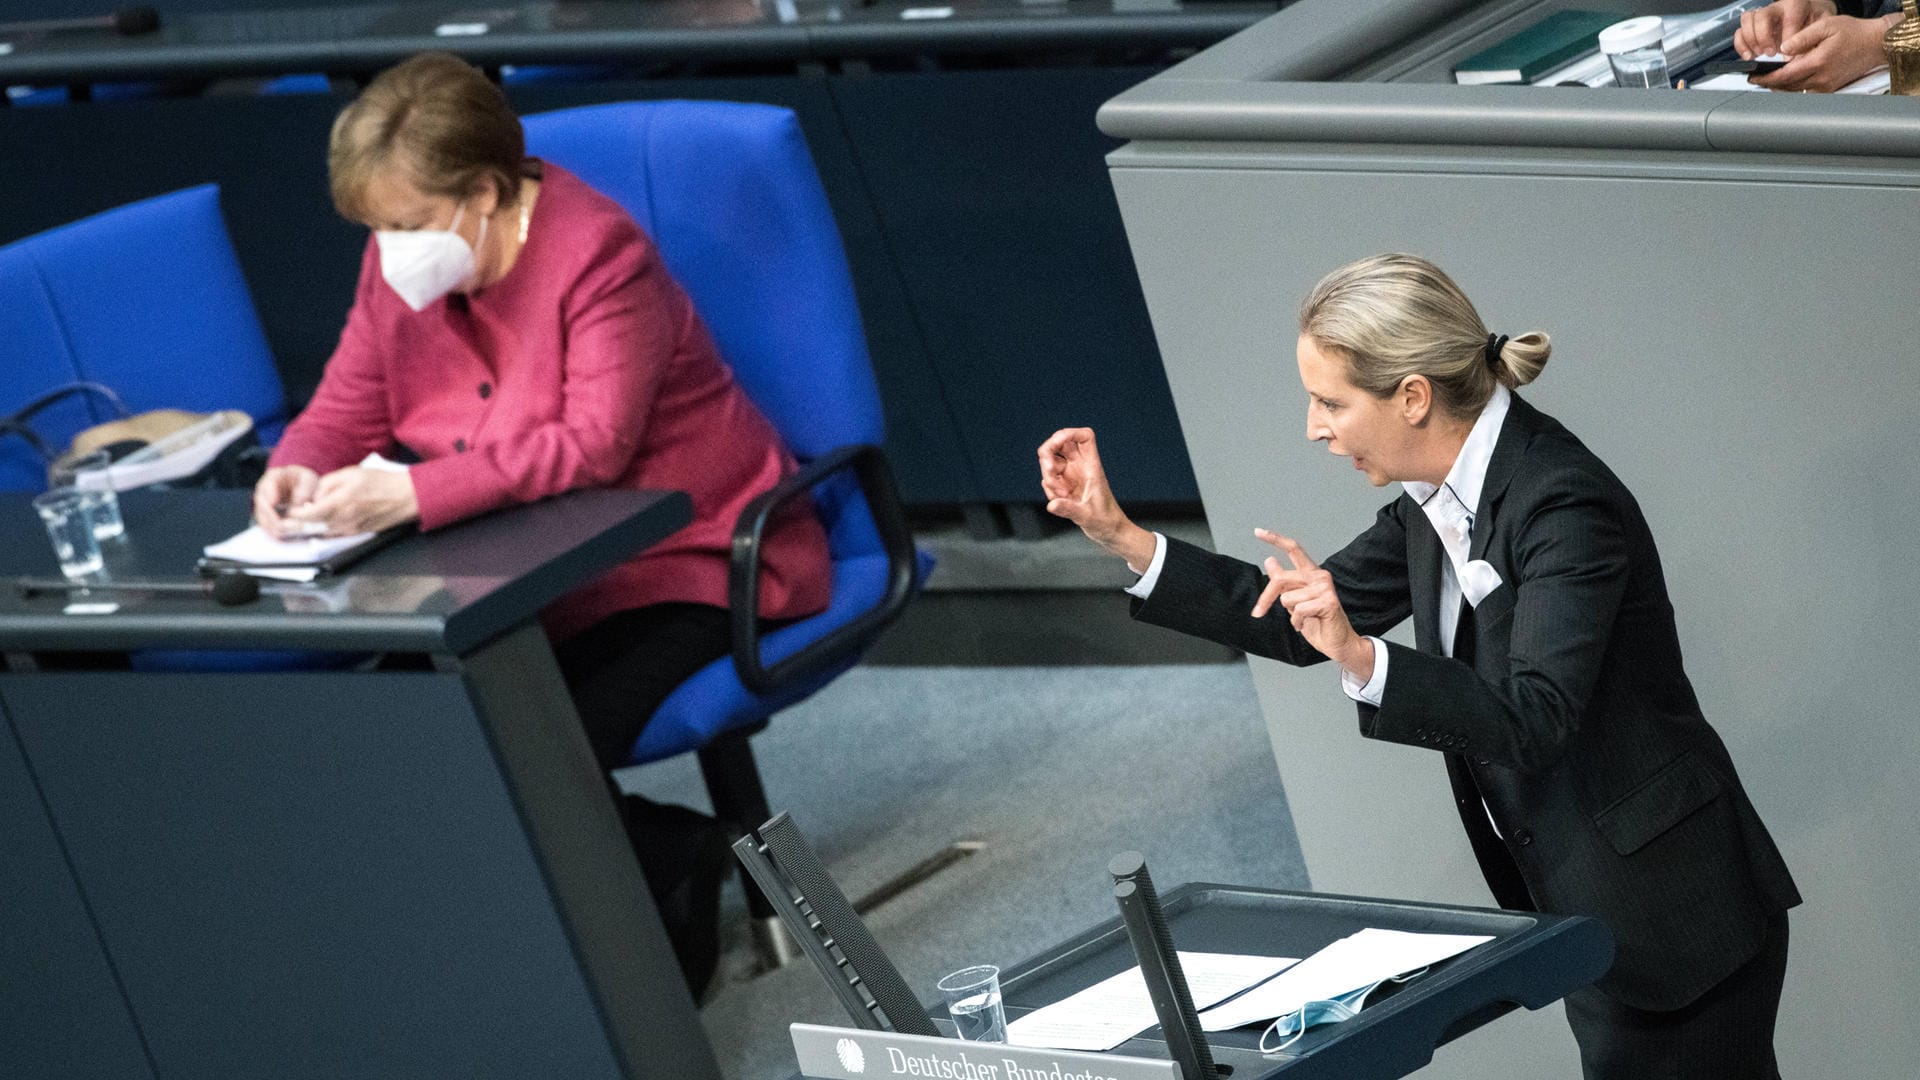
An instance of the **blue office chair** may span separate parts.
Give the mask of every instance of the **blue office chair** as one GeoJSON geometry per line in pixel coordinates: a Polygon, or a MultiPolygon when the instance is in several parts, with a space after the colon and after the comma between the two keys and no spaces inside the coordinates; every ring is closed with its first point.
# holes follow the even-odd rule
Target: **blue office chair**
{"type": "MultiPolygon", "coordinates": [[[[698,672],[663,703],[632,749],[635,764],[696,750],[717,814],[742,832],[772,817],[747,740],[777,711],[804,698],[856,663],[871,640],[897,616],[933,566],[930,557],[916,551],[883,453],[880,403],[839,233],[796,119],[789,110],[764,105],[669,101],[584,106],[526,118],[529,152],[563,166],[623,205],[655,241],[669,268],[687,290],[741,384],[803,464],[799,473],[749,506],[734,531],[730,604],[733,616],[733,655],[698,672]],[[828,611],[762,636],[756,624],[758,540],[774,506],[808,490],[828,533],[835,582],[828,611]]],[[[764,949],[777,940],[773,908],[751,887],[747,894],[764,949]]]]}
{"type": "MultiPolygon", "coordinates": [[[[133,412],[169,407],[200,411],[237,407],[252,416],[262,443],[276,441],[286,421],[285,394],[220,212],[217,186],[205,185],[127,205],[0,247],[0,398],[0,416],[10,415],[55,386],[82,381],[107,385],[133,412]]],[[[37,414],[33,429],[50,447],[63,448],[79,430],[115,417],[106,399],[95,395],[68,399],[37,414]]],[[[37,491],[44,487],[45,461],[21,438],[0,439],[0,490],[37,491]]]]}
{"type": "MultiPolygon", "coordinates": [[[[107,387],[131,411],[170,407],[202,412],[234,407],[250,414],[263,445],[277,440],[287,420],[283,388],[222,217],[216,185],[202,185],[117,208],[0,248],[0,382],[0,416],[9,416],[56,386],[84,382],[107,387]]],[[[131,657],[136,670],[252,670],[293,667],[337,667],[355,660],[353,653],[144,650],[131,657]]],[[[38,412],[31,420],[33,434],[56,453],[84,428],[115,417],[117,409],[108,395],[89,393],[66,398],[38,412]]],[[[45,487],[46,459],[26,438],[0,437],[0,491],[38,491],[45,487]]]]}

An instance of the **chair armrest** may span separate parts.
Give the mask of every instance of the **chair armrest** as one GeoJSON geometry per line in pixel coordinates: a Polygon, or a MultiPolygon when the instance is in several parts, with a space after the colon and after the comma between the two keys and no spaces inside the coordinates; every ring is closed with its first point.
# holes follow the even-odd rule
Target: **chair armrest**
{"type": "Polygon", "coordinates": [[[732,651],[735,669],[745,688],[762,696],[857,653],[901,613],[913,592],[917,558],[897,487],[880,448],[866,443],[840,447],[815,459],[748,504],[737,519],[732,538],[729,587],[732,651]],[[863,493],[888,559],[888,586],[880,602],[850,622],[771,666],[762,665],[760,654],[761,633],[757,616],[762,535],[773,512],[782,504],[806,492],[828,476],[843,469],[852,469],[863,493]]]}

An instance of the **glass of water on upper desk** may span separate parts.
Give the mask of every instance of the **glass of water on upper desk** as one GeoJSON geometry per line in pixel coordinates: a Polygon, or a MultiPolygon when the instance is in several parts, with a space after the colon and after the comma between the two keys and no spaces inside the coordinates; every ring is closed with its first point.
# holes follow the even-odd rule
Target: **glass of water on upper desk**
{"type": "Polygon", "coordinates": [[[975,965],[952,973],[939,980],[937,987],[945,997],[949,1014],[961,1039],[979,1042],[1006,1042],[1006,1028],[999,977],[999,969],[992,965],[975,965]]]}
{"type": "Polygon", "coordinates": [[[110,471],[111,456],[103,449],[57,463],[51,472],[50,478],[55,488],[70,488],[78,492],[96,540],[112,540],[125,535],[124,523],[110,471]]]}
{"type": "Polygon", "coordinates": [[[89,495],[71,487],[57,487],[34,498],[33,505],[46,528],[63,575],[75,584],[88,585],[98,583],[103,579],[104,562],[88,508],[89,495]]]}

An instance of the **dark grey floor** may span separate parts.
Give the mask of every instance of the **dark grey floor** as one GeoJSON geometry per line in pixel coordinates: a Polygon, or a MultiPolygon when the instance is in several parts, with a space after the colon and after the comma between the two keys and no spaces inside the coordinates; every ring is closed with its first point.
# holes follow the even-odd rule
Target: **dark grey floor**
{"type": "MultiPolygon", "coordinates": [[[[979,542],[957,525],[923,530],[918,541],[941,561],[924,594],[857,669],[782,716],[754,740],[772,807],[793,814],[849,897],[858,898],[959,840],[980,840],[984,848],[870,912],[867,924],[915,990],[928,1000],[941,973],[973,963],[1011,965],[1115,913],[1104,868],[1113,853],[1143,851],[1163,888],[1197,879],[1304,889],[1306,876],[1249,672],[1237,653],[1131,622],[1122,588],[1134,579],[1121,563],[1096,551],[1076,530],[1033,541],[979,542]]],[[[787,1028],[791,1022],[845,1023],[821,977],[806,962],[756,976],[738,887],[726,898],[730,952],[702,1014],[728,1080],[783,1080],[796,1070],[787,1028]]],[[[707,808],[696,764],[685,757],[627,771],[622,783],[653,796],[707,808]]],[[[1210,542],[1203,522],[1171,520],[1150,525],[1204,546],[1210,542]]]]}
{"type": "MultiPolygon", "coordinates": [[[[869,914],[869,926],[915,989],[928,999],[940,973],[978,961],[1010,965],[1114,913],[1104,865],[1119,850],[1142,850],[1163,887],[1200,879],[1296,888],[1306,885],[1297,843],[1246,667],[1234,664],[989,668],[862,667],[780,718],[755,741],[773,807],[791,811],[849,896],[859,896],[957,839],[981,840],[985,848],[869,914]]],[[[731,952],[703,1016],[729,1080],[776,1080],[796,1070],[786,1027],[790,1022],[844,1023],[822,979],[804,963],[752,979],[740,900],[729,896],[731,952]]],[[[628,771],[622,781],[653,796],[702,803],[697,769],[684,758],[628,771]]]]}

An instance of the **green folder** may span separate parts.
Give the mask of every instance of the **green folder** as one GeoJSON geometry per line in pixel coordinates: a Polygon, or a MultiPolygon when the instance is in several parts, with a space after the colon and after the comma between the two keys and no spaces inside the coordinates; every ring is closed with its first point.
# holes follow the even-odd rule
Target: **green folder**
{"type": "Polygon", "coordinates": [[[1562,10],[1461,61],[1453,70],[1456,83],[1468,85],[1529,83],[1540,75],[1598,48],[1597,37],[1601,29],[1629,17],[1623,13],[1583,10],[1562,10]]]}

